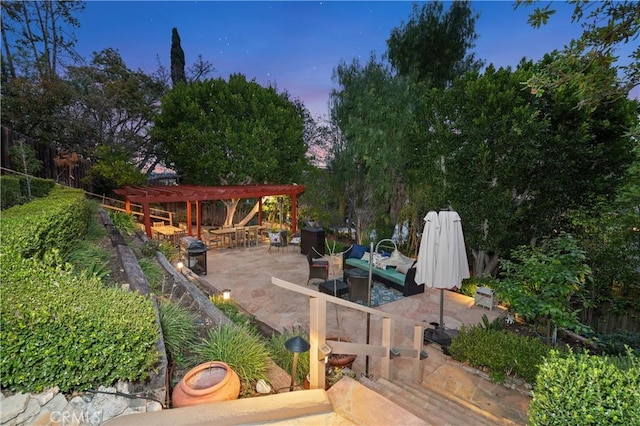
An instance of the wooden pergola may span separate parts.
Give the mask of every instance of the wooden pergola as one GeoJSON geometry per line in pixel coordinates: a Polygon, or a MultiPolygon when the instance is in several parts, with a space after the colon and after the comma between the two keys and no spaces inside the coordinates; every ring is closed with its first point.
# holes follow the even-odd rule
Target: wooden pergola
{"type": "MultiPolygon", "coordinates": [[[[281,185],[264,184],[258,185],[199,186],[193,185],[158,186],[127,186],[115,190],[114,192],[125,197],[125,207],[127,212],[131,212],[131,203],[140,204],[143,208],[145,232],[151,238],[151,226],[150,203],[166,203],[185,202],[187,207],[187,223],[192,223],[192,204],[196,205],[196,234],[199,239],[201,235],[201,204],[204,201],[257,198],[259,203],[258,216],[258,224],[262,225],[262,196],[290,196],[292,200],[292,231],[296,232],[297,222],[297,197],[304,192],[304,185],[281,185]]],[[[192,235],[191,227],[188,227],[188,235],[192,235]]]]}

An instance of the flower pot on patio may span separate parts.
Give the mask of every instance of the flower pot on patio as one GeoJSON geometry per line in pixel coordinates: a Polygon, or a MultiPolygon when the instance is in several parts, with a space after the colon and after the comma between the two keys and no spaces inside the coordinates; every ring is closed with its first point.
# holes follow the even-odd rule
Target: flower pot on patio
{"type": "Polygon", "coordinates": [[[215,361],[201,364],[188,371],[182,379],[174,389],[172,395],[172,406],[176,408],[190,406],[204,403],[231,400],[238,398],[240,390],[240,381],[238,376],[234,370],[228,365],[222,362],[215,361]]]}

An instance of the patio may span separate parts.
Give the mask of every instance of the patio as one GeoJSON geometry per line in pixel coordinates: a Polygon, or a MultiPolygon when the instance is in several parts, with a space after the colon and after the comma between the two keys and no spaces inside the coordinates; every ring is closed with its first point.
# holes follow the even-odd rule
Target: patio
{"type": "MultiPolygon", "coordinates": [[[[264,242],[255,247],[236,249],[212,249],[208,255],[208,274],[201,278],[219,289],[230,289],[234,300],[244,309],[269,326],[278,330],[300,326],[308,330],[310,318],[310,305],[308,297],[276,286],[270,281],[274,277],[311,289],[317,289],[317,284],[306,285],[308,274],[308,263],[298,247],[289,247],[288,251],[267,253],[268,243],[264,242]]],[[[438,345],[427,345],[422,347],[429,353],[429,358],[423,361],[422,385],[475,407],[488,411],[497,417],[509,419],[518,424],[525,424],[529,397],[520,392],[491,382],[471,371],[462,368],[459,364],[443,354],[438,345]]],[[[440,290],[427,288],[424,293],[411,296],[379,306],[380,311],[401,316],[411,320],[424,321],[427,329],[431,321],[438,321],[440,306],[440,290]]],[[[502,313],[503,309],[498,307],[491,310],[475,305],[472,298],[453,292],[445,291],[444,322],[447,329],[456,329],[465,324],[478,324],[484,314],[491,321],[502,313]]],[[[365,343],[367,323],[366,314],[333,304],[327,304],[327,334],[349,339],[355,343],[365,343]]],[[[400,357],[392,360],[392,379],[411,382],[413,378],[410,359],[400,357]]],[[[414,329],[410,326],[398,326],[394,332],[395,342],[399,345],[411,345],[414,329]]],[[[380,377],[380,360],[372,356],[369,360],[369,374],[374,380],[380,377]]],[[[372,319],[370,325],[371,342],[379,338],[382,325],[380,320],[372,319]]],[[[354,363],[353,368],[359,376],[366,371],[366,357],[358,357],[354,363]]],[[[341,275],[343,270],[332,270],[332,277],[341,275]]]]}

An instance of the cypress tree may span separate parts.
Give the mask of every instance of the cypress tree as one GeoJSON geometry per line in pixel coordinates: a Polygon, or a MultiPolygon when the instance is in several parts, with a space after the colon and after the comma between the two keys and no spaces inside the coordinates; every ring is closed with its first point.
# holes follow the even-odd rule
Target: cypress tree
{"type": "Polygon", "coordinates": [[[181,47],[180,36],[179,36],[177,28],[174,27],[172,30],[172,40],[170,56],[171,60],[171,76],[172,82],[174,86],[181,82],[186,83],[185,66],[185,57],[183,49],[181,47]]]}

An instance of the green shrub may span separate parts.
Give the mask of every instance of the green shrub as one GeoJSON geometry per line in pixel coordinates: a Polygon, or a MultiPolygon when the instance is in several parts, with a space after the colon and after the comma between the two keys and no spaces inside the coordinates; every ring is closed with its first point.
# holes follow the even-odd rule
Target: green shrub
{"type": "Polygon", "coordinates": [[[640,424],[640,359],[630,351],[627,353],[626,370],[622,370],[607,357],[600,357],[587,354],[561,353],[553,349],[540,368],[534,388],[534,396],[528,411],[529,424],[534,425],[636,425],[640,424]]]}
{"type": "Polygon", "coordinates": [[[257,332],[245,326],[231,325],[226,325],[216,329],[209,330],[208,337],[194,348],[197,364],[213,361],[222,361],[229,365],[238,375],[242,381],[248,382],[251,386],[261,379],[268,380],[266,375],[269,364],[269,354],[265,345],[257,332]]]}
{"type": "Polygon", "coordinates": [[[159,304],[160,312],[160,319],[164,340],[165,346],[169,354],[170,359],[180,365],[187,365],[185,355],[186,350],[192,347],[197,337],[196,316],[186,308],[169,300],[161,300],[159,304]]]}
{"type": "MultiPolygon", "coordinates": [[[[25,177],[3,176],[0,179],[1,203],[1,208],[4,210],[17,205],[26,203],[30,201],[29,196],[29,191],[27,187],[27,180],[25,177]]],[[[55,185],[55,181],[48,179],[34,178],[30,178],[29,184],[31,191],[31,198],[38,198],[47,196],[55,185]]]]}
{"type": "Polygon", "coordinates": [[[89,277],[94,276],[101,280],[109,274],[108,266],[109,262],[109,253],[104,249],[98,246],[94,242],[87,240],[81,240],[72,248],[68,255],[68,261],[74,266],[74,270],[80,275],[84,275],[89,277]]]}
{"type": "Polygon", "coordinates": [[[164,279],[165,279],[164,271],[162,267],[154,259],[144,258],[140,258],[138,262],[149,283],[150,286],[154,293],[159,293],[164,279]]]}
{"type": "MultiPolygon", "coordinates": [[[[291,372],[293,360],[292,353],[284,347],[286,341],[295,336],[300,336],[309,342],[309,337],[306,332],[297,327],[292,330],[285,329],[283,333],[279,334],[274,334],[267,342],[267,348],[273,362],[287,372],[291,372]]],[[[296,378],[296,383],[301,384],[309,373],[310,363],[309,351],[299,354],[299,359],[297,367],[296,378]]]]}
{"type": "Polygon", "coordinates": [[[235,324],[242,325],[257,331],[255,324],[255,317],[248,315],[241,311],[237,304],[232,300],[224,300],[221,295],[215,295],[210,297],[210,299],[215,306],[221,311],[235,324]]]}
{"type": "Polygon", "coordinates": [[[475,292],[479,287],[483,287],[492,288],[492,278],[488,277],[479,277],[475,276],[462,280],[461,286],[458,290],[458,292],[467,296],[471,297],[475,297],[475,292]]]}
{"type": "Polygon", "coordinates": [[[38,392],[45,388],[57,386],[64,392],[114,383],[118,380],[133,380],[144,378],[159,359],[155,345],[158,335],[154,312],[151,303],[140,295],[102,286],[97,279],[87,279],[59,266],[60,258],[52,251],[42,260],[20,258],[15,252],[3,256],[0,277],[2,296],[0,302],[0,374],[2,386],[14,390],[38,392]]]}
{"type": "Polygon", "coordinates": [[[121,234],[126,235],[135,235],[137,228],[135,217],[131,214],[115,211],[109,210],[108,213],[115,227],[119,230],[121,234]]]}
{"type": "Polygon", "coordinates": [[[29,192],[28,185],[30,186],[31,194],[31,198],[37,198],[46,197],[51,191],[55,186],[55,182],[50,179],[34,178],[30,178],[28,183],[26,177],[20,177],[19,179],[22,197],[28,197],[29,192]]]}
{"type": "Polygon", "coordinates": [[[54,187],[49,196],[37,199],[23,205],[15,206],[3,212],[0,230],[2,237],[2,252],[15,251],[25,258],[33,257],[43,258],[47,251],[56,248],[64,257],[78,241],[85,235],[91,215],[89,204],[85,199],[82,190],[54,187]]]}
{"type": "Polygon", "coordinates": [[[625,330],[619,330],[611,334],[594,334],[590,336],[587,334],[595,344],[598,349],[609,355],[618,355],[626,353],[626,347],[629,347],[637,352],[640,351],[640,334],[625,330]]]}
{"type": "Polygon", "coordinates": [[[167,241],[161,241],[157,248],[157,250],[161,252],[169,262],[173,263],[179,260],[180,255],[179,248],[171,242],[167,241]]]}
{"type": "Polygon", "coordinates": [[[478,325],[470,327],[463,326],[449,347],[449,351],[455,360],[466,362],[476,367],[484,367],[488,369],[492,380],[501,383],[509,375],[514,374],[521,377],[529,383],[533,383],[537,375],[539,366],[542,362],[544,356],[548,353],[548,349],[543,343],[536,339],[517,335],[503,330],[487,329],[478,325]]]}
{"type": "Polygon", "coordinates": [[[0,202],[1,204],[0,209],[5,210],[9,208],[22,203],[26,201],[23,197],[20,190],[20,185],[19,178],[12,176],[0,176],[0,189],[1,197],[0,202]]]}

